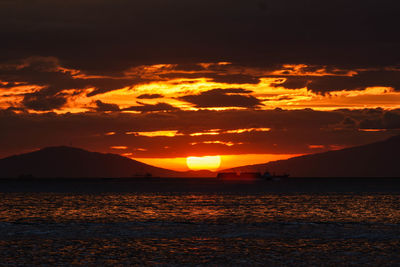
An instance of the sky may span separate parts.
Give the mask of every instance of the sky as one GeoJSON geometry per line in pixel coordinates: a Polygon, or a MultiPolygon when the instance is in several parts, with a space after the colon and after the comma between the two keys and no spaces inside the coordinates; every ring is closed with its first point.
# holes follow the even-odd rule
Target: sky
{"type": "Polygon", "coordinates": [[[400,4],[396,1],[382,0],[327,1],[307,0],[249,0],[245,1],[207,0],[132,1],[124,0],[2,0],[0,7],[0,158],[49,146],[68,145],[100,152],[115,153],[163,167],[186,170],[185,159],[190,156],[222,156],[221,168],[257,163],[371,143],[400,133],[400,37],[398,33],[400,4]]]}

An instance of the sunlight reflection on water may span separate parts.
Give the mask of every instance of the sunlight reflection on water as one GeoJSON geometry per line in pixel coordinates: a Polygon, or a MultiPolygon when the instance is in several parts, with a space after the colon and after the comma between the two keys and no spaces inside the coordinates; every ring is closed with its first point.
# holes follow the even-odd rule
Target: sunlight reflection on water
{"type": "Polygon", "coordinates": [[[97,195],[75,194],[29,194],[0,194],[0,215],[1,221],[9,222],[22,220],[29,221],[39,220],[53,222],[76,221],[83,221],[98,222],[102,221],[113,222],[136,221],[204,222],[213,222],[252,223],[281,221],[286,222],[294,221],[313,222],[369,222],[400,223],[400,196],[394,195],[220,195],[216,194],[204,195],[143,194],[103,194],[97,195]]]}
{"type": "Polygon", "coordinates": [[[0,194],[0,254],[3,264],[10,266],[33,265],[55,265],[59,266],[82,265],[157,265],[166,266],[189,265],[248,266],[282,265],[311,266],[320,265],[392,266],[400,261],[400,255],[394,251],[400,250],[400,196],[387,194],[363,195],[336,194],[328,195],[306,194],[290,195],[176,194],[62,194],[15,193],[11,194],[0,194]]]}

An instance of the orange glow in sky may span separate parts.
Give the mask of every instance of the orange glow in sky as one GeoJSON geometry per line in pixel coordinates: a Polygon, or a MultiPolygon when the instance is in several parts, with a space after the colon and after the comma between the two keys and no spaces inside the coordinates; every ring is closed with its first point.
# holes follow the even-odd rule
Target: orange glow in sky
{"type": "Polygon", "coordinates": [[[188,157],[186,161],[188,168],[192,170],[216,170],[220,167],[221,161],[221,157],[219,156],[206,156],[202,157],[188,157]]]}
{"type": "Polygon", "coordinates": [[[132,155],[123,155],[128,157],[139,161],[148,164],[159,167],[166,168],[178,171],[187,171],[195,168],[198,170],[205,169],[209,169],[213,171],[217,171],[241,166],[246,165],[259,164],[266,163],[271,161],[282,160],[287,159],[293,157],[299,156],[302,154],[243,154],[239,155],[230,155],[212,156],[210,160],[211,162],[211,168],[209,164],[207,166],[199,164],[197,169],[194,165],[190,169],[188,162],[189,158],[191,163],[196,161],[200,162],[205,157],[191,157],[186,158],[182,157],[178,158],[144,158],[132,157],[132,155]],[[217,168],[214,167],[217,165],[219,158],[220,160],[217,168]],[[214,160],[214,163],[211,161],[214,160]]]}
{"type": "Polygon", "coordinates": [[[154,166],[181,171],[194,170],[220,170],[284,159],[301,154],[338,149],[350,145],[346,143],[334,145],[324,142],[323,138],[315,140],[311,139],[303,144],[285,145],[284,139],[293,140],[292,131],[299,129],[308,135],[308,126],[315,127],[314,132],[346,131],[355,130],[360,135],[384,133],[393,126],[400,109],[400,91],[389,83],[376,82],[358,85],[357,75],[380,71],[400,73],[398,68],[378,70],[368,69],[340,69],[302,64],[294,65],[283,65],[274,69],[241,66],[230,62],[196,63],[197,68],[168,64],[144,65],[133,67],[112,75],[88,74],[83,71],[64,67],[55,58],[35,58],[15,68],[14,72],[30,64],[49,63],[57,65],[51,71],[69,81],[68,86],[54,94],[51,83],[30,81],[11,81],[0,80],[0,109],[10,109],[7,114],[18,114],[34,121],[40,121],[35,116],[45,112],[43,119],[52,123],[57,119],[79,121],[78,127],[83,127],[82,118],[98,125],[93,135],[90,128],[86,134],[95,139],[92,143],[84,139],[79,145],[93,146],[92,150],[102,150],[100,143],[107,147],[108,152],[119,154],[154,166]],[[338,82],[330,87],[330,79],[339,78],[338,82]],[[372,114],[362,110],[381,108],[372,114]],[[259,148],[256,143],[264,144],[265,149],[259,148]],[[266,154],[253,154],[249,153],[270,153],[266,154]],[[385,114],[391,110],[393,114],[385,114]]]}

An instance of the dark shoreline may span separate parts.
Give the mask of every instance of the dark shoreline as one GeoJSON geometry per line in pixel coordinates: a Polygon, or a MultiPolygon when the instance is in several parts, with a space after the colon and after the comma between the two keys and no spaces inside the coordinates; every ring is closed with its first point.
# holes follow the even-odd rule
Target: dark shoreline
{"type": "Polygon", "coordinates": [[[0,193],[15,193],[34,192],[77,193],[176,193],[239,193],[248,194],[269,193],[273,194],[286,193],[400,193],[400,178],[283,178],[278,181],[223,181],[212,178],[39,178],[33,178],[31,179],[0,179],[0,193]]]}

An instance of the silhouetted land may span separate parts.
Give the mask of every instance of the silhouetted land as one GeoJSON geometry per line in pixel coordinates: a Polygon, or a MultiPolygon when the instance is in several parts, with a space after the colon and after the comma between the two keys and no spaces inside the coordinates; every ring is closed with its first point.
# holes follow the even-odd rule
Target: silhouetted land
{"type": "Polygon", "coordinates": [[[118,155],[89,152],[81,149],[66,147],[52,147],[29,153],[10,157],[0,160],[0,178],[13,178],[0,180],[0,192],[233,192],[254,193],[315,192],[400,192],[400,179],[382,177],[400,177],[400,161],[397,154],[400,149],[400,137],[396,136],[385,141],[357,147],[317,154],[310,155],[264,164],[235,168],[236,171],[263,171],[267,170],[279,174],[288,173],[294,178],[285,178],[280,181],[225,181],[212,178],[179,178],[177,177],[212,176],[216,174],[208,171],[198,172],[180,172],[159,168],[126,158],[118,155]],[[355,177],[372,177],[370,178],[344,178],[348,176],[355,177]],[[324,178],[295,178],[297,177],[326,177],[324,178]],[[153,177],[172,177],[170,178],[155,178],[153,177]],[[342,178],[325,178],[327,177],[344,177],[342,178]]]}
{"type": "Polygon", "coordinates": [[[399,155],[400,147],[400,136],[395,136],[384,141],[361,146],[348,148],[340,150],[297,157],[286,160],[276,161],[264,164],[252,165],[235,168],[230,171],[268,171],[279,174],[289,173],[291,177],[400,177],[400,159],[399,155]]]}
{"type": "Polygon", "coordinates": [[[392,178],[285,178],[279,181],[221,181],[213,178],[116,178],[57,179],[0,179],[0,192],[44,192],[77,193],[104,193],[109,192],[132,193],[167,193],[171,192],[182,193],[239,193],[248,194],[271,193],[360,193],[392,193],[400,193],[400,179],[392,178]]]}
{"type": "Polygon", "coordinates": [[[209,171],[197,171],[180,172],[153,166],[115,154],[108,154],[88,151],[78,148],[61,146],[59,147],[49,147],[36,151],[0,159],[0,178],[36,177],[37,178],[77,178],[84,177],[97,178],[108,177],[112,178],[125,177],[146,177],[150,176],[157,177],[194,177],[215,176],[215,174],[209,171]]]}

